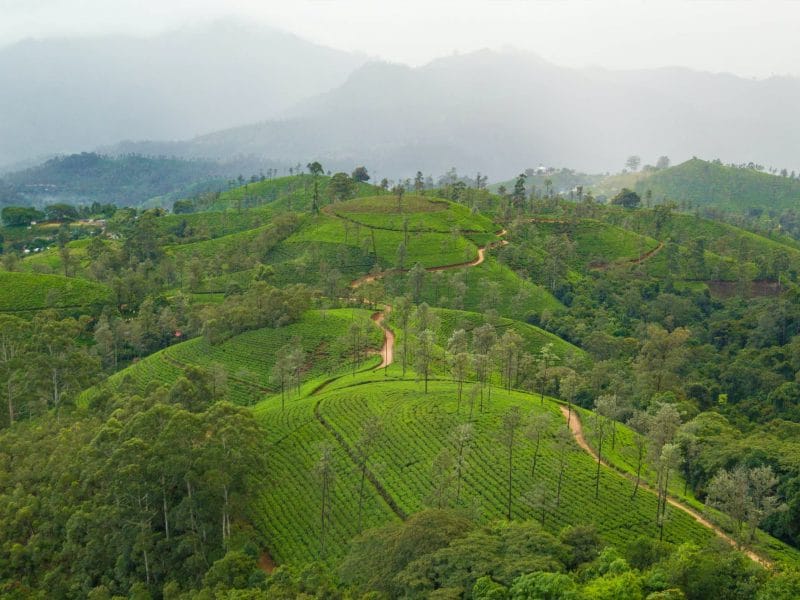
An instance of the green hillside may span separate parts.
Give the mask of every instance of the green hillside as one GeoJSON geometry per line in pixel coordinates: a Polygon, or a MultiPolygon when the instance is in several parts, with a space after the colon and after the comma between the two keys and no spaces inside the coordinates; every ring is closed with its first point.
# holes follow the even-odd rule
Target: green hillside
{"type": "MultiPolygon", "coordinates": [[[[334,309],[325,311],[311,311],[305,314],[299,322],[279,328],[266,328],[243,333],[216,345],[209,344],[203,336],[171,346],[139,361],[109,378],[108,385],[113,389],[124,389],[131,393],[144,394],[155,385],[170,385],[179,378],[186,367],[217,368],[223,372],[226,389],[224,396],[229,401],[244,405],[255,404],[262,396],[275,392],[277,384],[272,380],[272,369],[284,349],[298,343],[307,356],[302,371],[302,382],[307,383],[327,374],[338,372],[351,366],[351,355],[347,347],[347,335],[349,324],[358,319],[367,322],[371,313],[365,310],[349,309],[334,309]]],[[[369,339],[368,352],[375,355],[380,344],[380,330],[373,325],[368,329],[369,339]]],[[[85,392],[80,402],[85,404],[98,393],[96,389],[85,392]]]]}
{"type": "Polygon", "coordinates": [[[592,219],[581,219],[571,222],[551,222],[534,220],[527,239],[542,248],[547,249],[547,239],[556,236],[564,236],[572,242],[574,250],[568,258],[571,268],[582,272],[589,268],[628,263],[655,250],[658,246],[658,241],[649,236],[641,235],[627,229],[592,219]]]}
{"type": "Polygon", "coordinates": [[[696,207],[713,207],[728,211],[743,212],[755,209],[780,211],[797,207],[800,200],[800,180],[778,176],[746,168],[736,168],[694,158],[681,164],[655,173],[636,182],[635,189],[641,194],[651,190],[655,202],[667,201],[686,202],[696,207]]]}
{"type": "MultiPolygon", "coordinates": [[[[669,241],[681,247],[680,252],[687,256],[702,249],[706,257],[707,267],[705,275],[696,273],[692,278],[723,279],[737,279],[740,265],[753,279],[775,278],[780,270],[784,270],[800,260],[800,250],[786,240],[768,238],[725,223],[671,211],[641,209],[634,211],[614,209],[605,211],[604,218],[620,227],[640,232],[664,242],[669,241]]],[[[654,276],[665,273],[660,270],[653,272],[654,276]]],[[[658,260],[665,259],[659,254],[658,260]]]]}
{"type": "MultiPolygon", "coordinates": [[[[497,443],[502,415],[512,406],[519,406],[525,416],[547,415],[548,427],[535,478],[530,475],[533,447],[520,436],[513,469],[514,518],[536,518],[539,512],[533,500],[524,500],[541,484],[547,491],[545,528],[557,532],[566,524],[595,522],[602,536],[611,543],[624,544],[640,535],[655,535],[655,496],[644,492],[631,499],[631,482],[612,471],[603,468],[600,499],[594,499],[595,463],[570,440],[565,448],[567,464],[560,505],[556,506],[559,454],[555,447],[556,432],[565,426],[557,405],[549,399],[543,406],[537,397],[495,390],[481,413],[475,405],[472,420],[466,405],[457,413],[455,384],[434,381],[425,395],[418,382],[375,381],[366,386],[367,376],[363,376],[356,386],[335,388],[293,403],[287,415],[280,415],[280,407],[273,399],[255,407],[258,418],[271,427],[268,463],[271,485],[255,503],[258,523],[269,541],[271,553],[280,561],[300,562],[319,556],[317,529],[319,499],[313,473],[314,448],[326,441],[335,445],[337,475],[327,557],[340,558],[346,549],[345,541],[357,533],[357,517],[359,474],[347,451],[357,443],[365,419],[376,416],[383,424],[384,434],[372,463],[380,489],[373,484],[368,487],[363,523],[372,525],[415,512],[423,507],[437,485],[434,464],[437,455],[451,444],[450,439],[459,424],[471,422],[476,436],[468,454],[458,506],[478,506],[483,519],[501,518],[505,511],[504,448],[497,443]]],[[[673,512],[666,538],[704,542],[714,535],[683,512],[673,512]]]]}
{"type": "Polygon", "coordinates": [[[49,308],[56,308],[96,310],[112,301],[112,291],[104,285],[86,280],[53,275],[0,271],[0,312],[34,311],[49,308]]]}
{"type": "Polygon", "coordinates": [[[408,194],[403,196],[399,203],[396,196],[380,196],[360,198],[330,205],[325,210],[340,217],[365,226],[398,231],[450,233],[454,231],[469,233],[493,233],[497,228],[491,220],[478,214],[473,214],[468,207],[445,200],[408,194]]]}

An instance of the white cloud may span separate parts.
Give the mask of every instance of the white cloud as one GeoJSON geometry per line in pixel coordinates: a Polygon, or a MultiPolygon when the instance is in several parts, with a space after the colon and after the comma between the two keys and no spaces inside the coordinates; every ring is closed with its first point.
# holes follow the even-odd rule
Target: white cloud
{"type": "Polygon", "coordinates": [[[678,65],[713,71],[728,71],[747,76],[798,73],[800,2],[789,0],[445,0],[411,0],[391,2],[377,0],[0,0],[0,43],[33,36],[114,33],[148,34],[227,16],[235,16],[285,29],[317,42],[339,48],[360,51],[391,60],[420,65],[437,56],[487,47],[511,46],[532,51],[558,64],[577,66],[595,64],[613,68],[633,68],[678,65]]]}

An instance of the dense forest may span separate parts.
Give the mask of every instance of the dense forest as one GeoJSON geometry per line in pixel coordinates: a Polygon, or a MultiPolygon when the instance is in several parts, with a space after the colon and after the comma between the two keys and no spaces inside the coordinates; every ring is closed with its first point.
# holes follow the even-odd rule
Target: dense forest
{"type": "Polygon", "coordinates": [[[108,156],[91,152],[54,157],[39,165],[4,174],[0,180],[0,206],[22,204],[38,206],[65,202],[74,204],[109,203],[121,206],[135,206],[158,198],[164,204],[196,193],[226,189],[244,172],[248,173],[258,169],[270,174],[278,171],[279,164],[252,158],[241,158],[233,161],[219,162],[198,159],[192,160],[161,156],[146,156],[134,154],[108,156]]]}
{"type": "MultiPolygon", "coordinates": [[[[367,168],[327,175],[321,163],[311,162],[288,177],[256,176],[185,196],[165,208],[116,208],[111,197],[74,206],[56,203],[32,209],[17,202],[3,209],[0,320],[0,596],[11,598],[473,598],[788,599],[800,596],[800,272],[800,241],[744,210],[736,218],[697,211],[697,200],[634,185],[601,202],[588,183],[561,192],[547,174],[531,173],[490,191],[481,175],[372,182],[367,168]]],[[[565,185],[573,186],[575,173],[561,172],[565,185]]]]}

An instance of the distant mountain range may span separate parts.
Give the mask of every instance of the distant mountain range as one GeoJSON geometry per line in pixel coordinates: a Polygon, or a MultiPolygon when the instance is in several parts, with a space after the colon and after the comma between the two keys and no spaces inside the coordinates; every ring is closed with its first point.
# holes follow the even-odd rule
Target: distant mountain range
{"type": "Polygon", "coordinates": [[[696,155],[737,163],[754,161],[769,166],[800,169],[800,123],[793,114],[800,101],[800,79],[777,77],[759,81],[676,68],[628,71],[563,68],[526,53],[482,51],[438,59],[418,68],[380,62],[365,62],[364,57],[323,48],[284,33],[228,24],[206,29],[166,34],[147,40],[120,38],[27,42],[0,51],[0,85],[11,92],[0,95],[0,114],[11,117],[0,122],[0,164],[69,149],[99,149],[110,154],[164,155],[217,161],[240,157],[288,165],[319,159],[328,170],[349,169],[362,163],[378,176],[411,177],[418,170],[435,176],[454,166],[464,173],[482,172],[495,181],[510,178],[529,165],[569,166],[585,172],[617,171],[633,153],[649,163],[666,154],[675,164],[696,155]]]}
{"type": "Polygon", "coordinates": [[[177,31],[146,38],[115,36],[88,38],[28,40],[0,49],[0,167],[47,158],[55,154],[86,151],[128,139],[185,139],[203,133],[275,117],[300,100],[340,85],[348,75],[365,61],[365,57],[319,46],[284,32],[225,20],[207,27],[177,31]]]}
{"type": "Polygon", "coordinates": [[[800,105],[800,80],[786,77],[755,81],[724,74],[701,73],[679,68],[633,71],[561,68],[529,54],[484,51],[440,59],[420,68],[373,62],[360,67],[339,88],[295,104],[282,118],[213,133],[182,142],[123,145],[120,150],[216,158],[242,153],[296,162],[315,156],[337,168],[363,163],[382,174],[409,176],[419,169],[435,175],[455,166],[466,172],[483,171],[496,180],[513,175],[527,165],[568,165],[592,172],[621,169],[628,155],[639,154],[648,162],[666,154],[678,162],[697,154],[730,162],[757,161],[782,167],[800,166],[800,121],[792,117],[795,106],[800,105]]]}

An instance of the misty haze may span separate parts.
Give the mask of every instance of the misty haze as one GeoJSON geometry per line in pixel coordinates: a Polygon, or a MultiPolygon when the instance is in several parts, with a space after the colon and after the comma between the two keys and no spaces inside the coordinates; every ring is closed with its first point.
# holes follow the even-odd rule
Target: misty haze
{"type": "Polygon", "coordinates": [[[423,1],[321,0],[0,0],[0,599],[118,600],[449,599],[480,600],[796,600],[800,595],[800,140],[799,3],[791,0],[423,1]]]}

